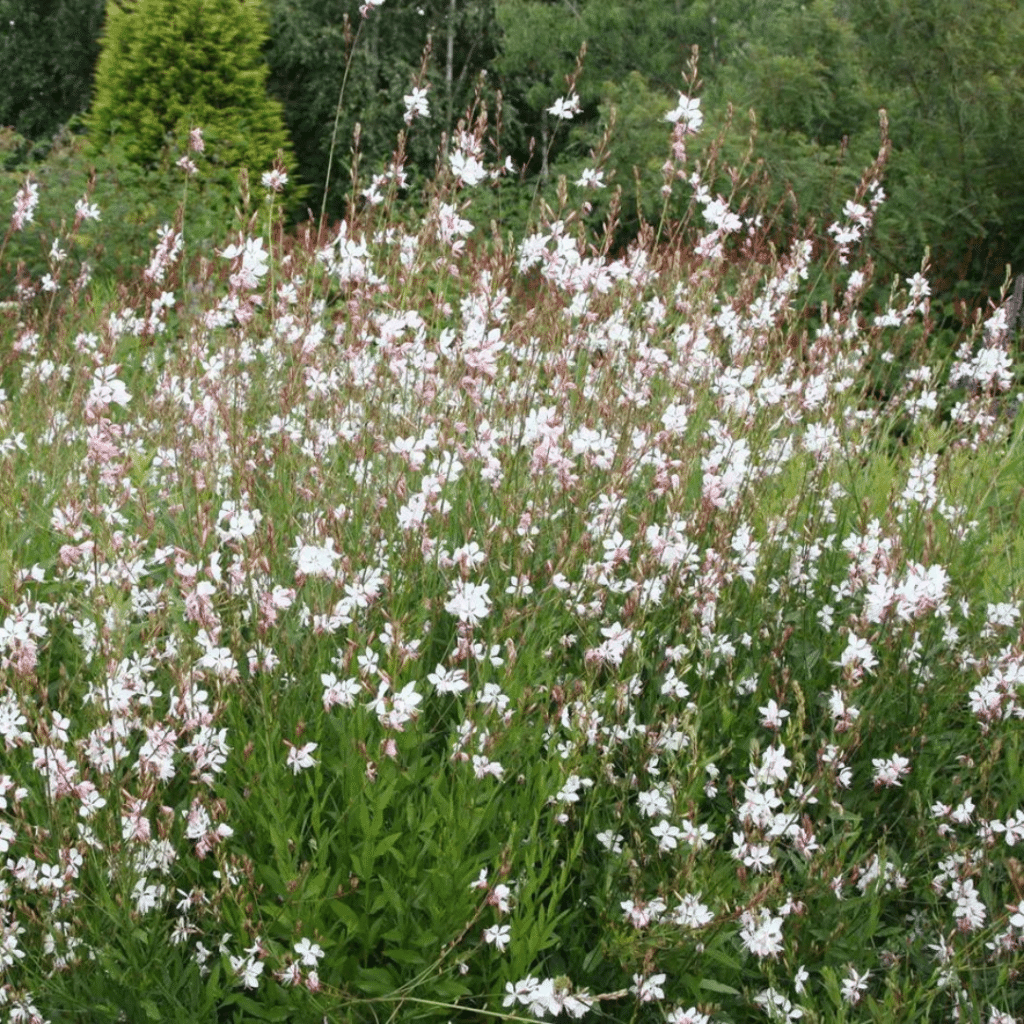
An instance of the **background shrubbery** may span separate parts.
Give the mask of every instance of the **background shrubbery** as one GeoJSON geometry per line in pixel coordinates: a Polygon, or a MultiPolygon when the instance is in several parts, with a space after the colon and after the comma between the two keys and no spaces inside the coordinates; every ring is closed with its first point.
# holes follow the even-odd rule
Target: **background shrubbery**
{"type": "MultiPolygon", "coordinates": [[[[40,276],[48,265],[48,253],[39,242],[60,237],[73,217],[75,202],[86,194],[105,212],[102,224],[85,223],[77,230],[73,255],[87,261],[95,278],[113,289],[132,280],[148,260],[157,229],[164,224],[176,224],[182,218],[192,245],[192,255],[203,252],[210,256],[209,244],[223,235],[223,225],[234,220],[236,210],[248,209],[236,172],[213,167],[202,177],[188,182],[174,160],[188,151],[168,148],[155,166],[141,166],[129,159],[119,139],[110,139],[97,154],[74,126],[56,139],[45,161],[33,167],[32,176],[40,184],[40,202],[34,218],[41,231],[41,238],[14,234],[7,242],[5,266],[0,282],[4,295],[10,295],[19,262],[30,276],[40,276]]],[[[8,187],[18,188],[23,180],[21,172],[7,172],[8,187]]],[[[10,139],[7,145],[17,145],[17,139],[10,139]]]]}
{"type": "MultiPolygon", "coordinates": [[[[433,175],[438,144],[469,111],[489,110],[488,151],[510,155],[516,174],[488,213],[516,232],[527,223],[538,191],[554,205],[559,174],[572,180],[616,108],[618,127],[607,182],[623,188],[619,235],[624,243],[653,212],[664,150],[655,127],[661,111],[673,106],[692,45],[699,45],[706,110],[716,125],[731,124],[720,144],[734,167],[748,145],[748,108],[757,114],[757,159],[764,164],[766,200],[780,232],[798,233],[811,217],[821,227],[838,216],[850,185],[873,152],[879,107],[889,111],[893,149],[886,182],[890,195],[870,243],[872,256],[884,279],[912,273],[930,249],[936,313],[951,324],[964,299],[976,304],[999,294],[1007,264],[1020,268],[1024,205],[1014,171],[1024,160],[1019,130],[1024,17],[1017,0],[965,5],[954,0],[871,0],[853,5],[837,0],[764,4],[753,0],[572,0],[388,0],[379,18],[363,19],[357,0],[325,5],[317,0],[251,0],[228,6],[267,26],[264,48],[269,92],[281,105],[301,192],[290,197],[292,220],[303,220],[307,207],[338,220],[351,199],[350,152],[357,122],[363,179],[388,165],[412,83],[429,90],[430,115],[415,122],[405,139],[406,200],[416,204],[433,175]],[[574,81],[582,109],[570,127],[548,113],[585,42],[588,55],[574,81]],[[632,168],[641,173],[639,200],[632,168]]],[[[107,86],[93,88],[103,2],[22,4],[5,0],[0,10],[0,45],[8,72],[0,88],[0,117],[27,139],[17,166],[23,172],[44,154],[67,121],[99,103],[97,129],[110,130],[107,86]]],[[[148,137],[136,111],[123,142],[131,158],[145,137],[149,164],[166,124],[157,118],[148,137]]],[[[175,82],[208,63],[208,56],[165,46],[175,82]]],[[[212,143],[219,132],[207,112],[202,115],[212,143]]],[[[168,5],[180,22],[191,4],[168,5]]],[[[275,135],[260,152],[274,154],[281,138],[275,135]]]]}

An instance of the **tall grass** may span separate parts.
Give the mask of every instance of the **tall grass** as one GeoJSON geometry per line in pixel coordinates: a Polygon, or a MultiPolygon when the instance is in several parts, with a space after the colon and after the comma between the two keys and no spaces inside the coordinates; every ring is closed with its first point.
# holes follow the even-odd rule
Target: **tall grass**
{"type": "MultiPolygon", "coordinates": [[[[837,226],[777,250],[741,195],[714,195],[685,153],[700,116],[695,98],[674,111],[665,188],[693,196],[685,225],[659,224],[616,257],[583,229],[594,174],[566,184],[527,238],[489,237],[468,218],[492,171],[477,134],[462,132],[443,155],[422,222],[402,218],[400,159],[326,242],[276,226],[278,176],[266,178],[266,206],[203,261],[168,227],[142,275],[95,291],[81,267],[51,251],[46,278],[24,274],[3,310],[0,421],[0,1018],[9,1021],[515,1021],[567,1015],[617,1021],[1020,1021],[1024,870],[1013,854],[1023,836],[1020,423],[1007,396],[1018,382],[1000,314],[983,313],[952,357],[930,353],[927,277],[898,282],[887,310],[868,307],[862,244],[880,202],[883,151],[837,226]]],[[[32,194],[22,191],[10,234],[31,232],[32,194]]]]}

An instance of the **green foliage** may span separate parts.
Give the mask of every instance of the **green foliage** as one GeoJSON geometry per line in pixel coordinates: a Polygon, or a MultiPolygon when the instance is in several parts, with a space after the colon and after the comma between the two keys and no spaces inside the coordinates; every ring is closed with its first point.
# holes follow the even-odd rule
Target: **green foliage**
{"type": "MultiPolygon", "coordinates": [[[[746,110],[754,110],[758,127],[757,151],[771,188],[765,198],[770,208],[784,203],[789,221],[778,225],[790,237],[812,218],[820,229],[838,216],[855,178],[877,147],[879,108],[888,110],[893,148],[885,182],[889,196],[870,250],[885,274],[912,275],[929,247],[936,279],[933,292],[974,300],[980,291],[997,292],[1007,264],[1024,260],[1024,206],[1014,171],[1024,158],[1018,124],[1022,83],[1019,55],[1024,45],[1024,13],[1014,0],[985,4],[890,0],[851,4],[836,0],[675,4],[660,0],[631,3],[500,0],[496,13],[502,29],[501,54],[494,62],[518,134],[512,141],[514,159],[544,179],[581,157],[572,147],[581,134],[560,132],[544,112],[565,89],[580,47],[586,43],[587,54],[575,84],[584,109],[573,123],[592,142],[598,136],[612,98],[624,113],[650,102],[648,91],[674,98],[691,44],[699,44],[709,131],[724,125],[730,105],[738,112],[721,150],[726,164],[740,164],[747,145],[746,110]],[[799,208],[788,198],[798,182],[799,208]]],[[[623,136],[618,179],[628,193],[634,164],[643,176],[664,158],[664,143],[644,128],[623,136]]],[[[624,227],[638,223],[625,215],[624,227]]]]}
{"type": "Polygon", "coordinates": [[[674,97],[694,44],[704,53],[705,70],[713,69],[730,44],[733,20],[742,24],[746,6],[741,0],[713,3],[700,1],[683,6],[663,0],[581,0],[569,3],[546,0],[498,0],[496,14],[502,30],[501,53],[494,63],[507,95],[522,98],[528,104],[532,121],[565,90],[565,77],[571,70],[581,46],[586,43],[586,57],[576,85],[589,115],[605,92],[607,82],[623,82],[631,72],[640,73],[651,87],[674,97]]]}
{"type": "Polygon", "coordinates": [[[497,101],[493,84],[478,77],[496,54],[494,0],[389,0],[385,8],[361,17],[359,0],[328,4],[315,0],[275,0],[270,5],[270,38],[266,53],[270,68],[269,89],[282,103],[301,174],[317,213],[328,189],[326,209],[330,218],[341,217],[351,193],[354,139],[358,123],[358,162],[363,185],[390,162],[405,113],[403,98],[415,83],[428,90],[430,117],[417,120],[405,137],[406,167],[415,180],[432,179],[441,133],[450,133],[475,102],[477,91],[493,113],[497,101]]]}
{"type": "Polygon", "coordinates": [[[579,172],[593,164],[590,153],[602,150],[602,141],[607,133],[608,156],[602,163],[607,183],[606,189],[587,193],[595,211],[590,220],[596,226],[607,216],[615,187],[622,190],[620,216],[617,239],[621,243],[633,238],[641,222],[658,224],[664,204],[661,193],[663,181],[662,166],[669,155],[665,115],[675,105],[665,94],[654,90],[639,72],[631,72],[622,82],[608,81],[603,84],[598,123],[592,128],[585,127],[572,132],[570,147],[554,167],[558,173],[567,172],[574,182],[579,179],[579,172]]]}
{"type": "Polygon", "coordinates": [[[169,139],[183,149],[190,129],[202,128],[210,160],[226,168],[244,168],[254,175],[269,169],[279,150],[289,150],[280,105],[265,93],[267,69],[260,52],[267,32],[261,0],[138,0],[130,5],[111,0],[96,79],[96,96],[87,124],[94,151],[101,152],[114,137],[121,140],[130,161],[147,167],[156,166],[169,139]]]}
{"type": "Polygon", "coordinates": [[[949,0],[874,0],[853,6],[851,20],[863,42],[860,60],[882,87],[891,122],[894,153],[890,171],[892,224],[885,242],[902,265],[919,258],[929,243],[937,273],[936,291],[958,291],[970,299],[981,285],[995,293],[1008,264],[1024,260],[1024,203],[1015,169],[1024,157],[1024,141],[1019,130],[1020,97],[1024,91],[1024,71],[1019,60],[1024,44],[1024,12],[1015,0],[966,5],[949,0]]]}
{"type": "MultiPolygon", "coordinates": [[[[656,92],[673,99],[692,46],[707,39],[712,26],[706,9],[682,12],[658,0],[639,0],[630,3],[608,2],[551,3],[546,0],[499,0],[496,13],[501,29],[501,51],[494,63],[505,96],[516,111],[519,133],[511,152],[516,163],[530,161],[531,170],[546,176],[549,161],[554,162],[565,149],[568,138],[546,112],[558,97],[568,94],[566,79],[570,74],[584,111],[578,122],[595,131],[604,112],[598,108],[610,100],[638,108],[656,92]],[[573,73],[579,53],[585,45],[587,52],[577,75],[573,73]],[[536,141],[537,150],[531,154],[530,138],[536,141]]],[[[664,134],[656,147],[629,140],[624,132],[620,138],[642,165],[663,158],[664,134]]]]}
{"type": "Polygon", "coordinates": [[[821,223],[837,216],[836,198],[846,193],[832,173],[843,164],[861,167],[877,137],[877,109],[887,109],[893,150],[886,172],[887,202],[879,220],[871,251],[885,273],[913,274],[929,247],[936,278],[933,291],[975,299],[979,290],[997,291],[1007,265],[1024,258],[1024,206],[1012,170],[1024,156],[1017,115],[1022,88],[1019,54],[1024,43],[1024,14],[1013,0],[978,5],[880,0],[851,5],[836,0],[792,1],[762,6],[736,36],[734,50],[708,84],[709,109],[722,112],[728,102],[755,110],[760,131],[758,146],[778,198],[798,181],[804,217],[812,214],[821,223]]]}
{"type": "Polygon", "coordinates": [[[0,91],[0,124],[13,127],[26,138],[46,144],[64,123],[87,108],[90,100],[93,74],[99,53],[99,39],[106,0],[0,0],[0,65],[4,70],[0,91]]]}
{"type": "Polygon", "coordinates": [[[501,54],[495,65],[507,82],[515,83],[511,95],[518,93],[534,110],[549,106],[564,89],[564,76],[570,71],[579,49],[586,37],[579,17],[569,17],[564,9],[552,4],[532,2],[528,0],[500,0],[495,12],[502,30],[501,54]]]}
{"type": "Polygon", "coordinates": [[[39,185],[39,205],[32,226],[9,237],[0,271],[0,296],[10,296],[20,262],[26,274],[34,277],[46,272],[50,262],[48,252],[52,240],[64,242],[75,219],[75,203],[89,191],[89,198],[102,212],[100,222],[84,222],[74,231],[69,253],[75,274],[84,260],[97,280],[115,283],[131,280],[145,264],[156,241],[156,230],[163,224],[183,224],[187,245],[222,240],[223,225],[232,221],[235,209],[244,205],[229,170],[203,165],[202,172],[186,184],[183,172],[173,165],[174,150],[168,150],[158,164],[144,168],[130,160],[119,137],[111,140],[100,152],[94,152],[84,137],[68,134],[40,161],[18,159],[13,169],[0,174],[0,202],[7,210],[29,172],[39,185]],[[184,197],[186,201],[179,223],[179,208],[184,197]]]}
{"type": "Polygon", "coordinates": [[[844,137],[862,129],[872,130],[876,122],[877,98],[861,64],[853,24],[839,14],[835,0],[813,0],[809,4],[788,0],[768,6],[762,4],[744,28],[744,36],[715,79],[714,92],[743,110],[755,108],[761,129],[787,137],[797,135],[823,146],[840,144],[844,137]]]}

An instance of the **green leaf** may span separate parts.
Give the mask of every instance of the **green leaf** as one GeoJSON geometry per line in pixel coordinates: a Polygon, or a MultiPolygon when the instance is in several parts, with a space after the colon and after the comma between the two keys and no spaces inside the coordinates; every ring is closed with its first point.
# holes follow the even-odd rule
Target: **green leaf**
{"type": "Polygon", "coordinates": [[[471,994],[472,991],[466,984],[451,978],[445,978],[437,982],[434,989],[439,998],[452,1002],[460,998],[471,994]]]}
{"type": "Polygon", "coordinates": [[[740,991],[726,984],[710,979],[705,978],[700,981],[700,988],[721,994],[732,995],[737,996],[741,995],[740,991]]]}
{"type": "Polygon", "coordinates": [[[208,157],[224,167],[247,167],[252,174],[270,166],[278,150],[291,151],[280,104],[268,96],[265,84],[267,70],[261,53],[268,29],[262,5],[240,4],[233,0],[139,0],[131,5],[110,4],[94,84],[93,104],[87,122],[97,150],[113,133],[121,136],[131,162],[141,165],[158,162],[169,134],[180,148],[187,144],[189,130],[196,124],[203,126],[208,157]],[[200,67],[203,86],[197,89],[196,74],[200,67]]]}
{"type": "Polygon", "coordinates": [[[363,837],[369,837],[371,833],[371,825],[369,809],[368,805],[366,801],[360,801],[358,805],[358,819],[359,829],[363,837]]]}
{"type": "Polygon", "coordinates": [[[381,876],[378,880],[384,891],[385,896],[397,915],[401,917],[405,916],[406,912],[405,906],[395,886],[385,877],[381,876]]]}
{"type": "Polygon", "coordinates": [[[405,858],[401,851],[394,849],[395,845],[402,836],[402,833],[397,832],[385,837],[376,847],[374,855],[376,860],[385,853],[390,852],[401,866],[405,864],[405,858]]]}
{"type": "Polygon", "coordinates": [[[257,874],[260,879],[267,884],[273,894],[278,896],[282,896],[286,895],[286,887],[279,873],[273,867],[265,863],[258,866],[257,870],[257,874]]]}
{"type": "Polygon", "coordinates": [[[384,955],[398,963],[419,967],[425,963],[423,955],[414,951],[405,949],[385,949],[384,955]]]}
{"type": "Polygon", "coordinates": [[[370,995],[386,995],[392,993],[398,985],[392,972],[384,968],[361,968],[357,974],[355,985],[360,991],[370,995]]]}
{"type": "Polygon", "coordinates": [[[350,934],[355,935],[361,930],[361,919],[357,913],[341,899],[336,899],[328,902],[326,905],[332,913],[342,921],[350,934]]]}
{"type": "Polygon", "coordinates": [[[225,1002],[230,1005],[235,1005],[257,1020],[275,1022],[291,1020],[292,1012],[288,1007],[269,1007],[241,994],[232,994],[225,1002]]]}
{"type": "Polygon", "coordinates": [[[302,898],[308,900],[313,900],[318,898],[325,891],[327,883],[327,876],[326,872],[320,872],[308,879],[302,889],[302,898]]]}

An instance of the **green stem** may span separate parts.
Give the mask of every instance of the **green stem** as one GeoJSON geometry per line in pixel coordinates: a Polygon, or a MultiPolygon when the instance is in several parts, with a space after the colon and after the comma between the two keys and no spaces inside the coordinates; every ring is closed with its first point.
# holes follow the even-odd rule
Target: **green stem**
{"type": "Polygon", "coordinates": [[[327,168],[324,185],[324,190],[318,229],[317,242],[319,246],[323,229],[332,168],[343,99],[355,49],[362,29],[363,22],[361,20],[347,57],[337,103],[336,108],[327,168]]]}

